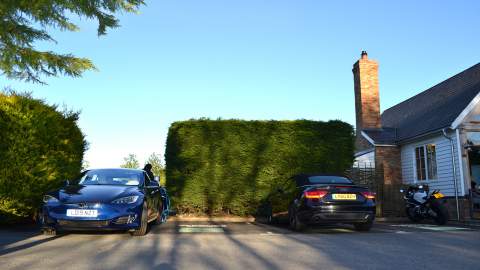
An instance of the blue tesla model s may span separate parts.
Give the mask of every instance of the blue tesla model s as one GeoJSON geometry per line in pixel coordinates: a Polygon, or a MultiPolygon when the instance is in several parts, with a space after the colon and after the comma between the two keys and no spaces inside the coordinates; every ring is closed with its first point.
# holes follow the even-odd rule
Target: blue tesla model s
{"type": "Polygon", "coordinates": [[[59,230],[126,230],[136,236],[146,235],[148,223],[153,221],[158,224],[166,221],[169,209],[169,199],[165,188],[161,187],[157,181],[149,178],[148,174],[141,170],[129,169],[96,169],[83,172],[73,185],[68,184],[60,189],[45,195],[40,218],[44,234],[54,235],[59,230]]]}

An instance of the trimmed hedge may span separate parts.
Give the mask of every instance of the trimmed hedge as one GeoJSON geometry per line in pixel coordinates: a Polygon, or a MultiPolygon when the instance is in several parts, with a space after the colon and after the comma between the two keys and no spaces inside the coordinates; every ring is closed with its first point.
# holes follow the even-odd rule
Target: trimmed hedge
{"type": "Polygon", "coordinates": [[[342,173],[353,163],[354,138],[353,127],[346,123],[339,121],[320,122],[303,120],[291,121],[252,121],[230,120],[210,120],[201,119],[173,123],[169,130],[165,155],[167,187],[174,206],[180,214],[206,214],[213,215],[224,214],[245,215],[254,214],[260,204],[270,192],[277,188],[279,182],[284,181],[293,175],[299,173],[313,173],[317,172],[342,173]]]}
{"type": "Polygon", "coordinates": [[[44,101],[32,98],[27,94],[0,94],[0,222],[18,221],[34,215],[40,204],[44,193],[49,190],[61,186],[63,181],[77,176],[81,169],[83,154],[86,149],[86,143],[84,137],[77,124],[79,114],[75,112],[60,112],[56,106],[47,105],[44,101]]]}

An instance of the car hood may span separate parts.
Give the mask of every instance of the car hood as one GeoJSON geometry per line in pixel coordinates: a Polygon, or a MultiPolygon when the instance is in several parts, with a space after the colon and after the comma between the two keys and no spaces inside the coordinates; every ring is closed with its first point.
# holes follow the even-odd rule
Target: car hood
{"type": "Polygon", "coordinates": [[[138,187],[134,186],[126,186],[104,185],[70,185],[57,191],[53,195],[63,203],[69,203],[92,202],[111,202],[111,201],[121,197],[136,195],[140,195],[141,191],[138,187]]]}

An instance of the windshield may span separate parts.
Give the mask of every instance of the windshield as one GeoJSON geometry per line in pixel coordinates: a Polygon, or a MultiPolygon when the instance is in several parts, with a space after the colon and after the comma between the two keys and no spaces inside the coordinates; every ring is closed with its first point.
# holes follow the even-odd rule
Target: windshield
{"type": "Polygon", "coordinates": [[[136,186],[143,182],[143,176],[141,172],[127,170],[115,169],[107,169],[105,170],[93,170],[85,172],[80,178],[79,184],[84,185],[117,185],[136,186]]]}
{"type": "Polygon", "coordinates": [[[308,176],[308,181],[312,184],[352,184],[352,181],[347,178],[338,176],[310,176],[309,178],[308,176]]]}

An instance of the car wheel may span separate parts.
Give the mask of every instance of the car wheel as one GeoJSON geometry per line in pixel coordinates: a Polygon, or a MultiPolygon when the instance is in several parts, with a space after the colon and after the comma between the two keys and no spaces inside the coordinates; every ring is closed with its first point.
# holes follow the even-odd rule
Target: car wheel
{"type": "Polygon", "coordinates": [[[131,233],[132,236],[143,236],[146,234],[148,225],[148,210],[147,205],[145,202],[143,205],[143,208],[141,216],[141,221],[139,229],[135,230],[132,232],[131,233]]]}
{"type": "Polygon", "coordinates": [[[57,235],[57,231],[58,230],[45,228],[43,229],[42,230],[43,235],[48,236],[55,236],[57,235]]]}
{"type": "Polygon", "coordinates": [[[267,224],[273,224],[274,222],[273,216],[271,214],[267,216],[266,219],[267,224]]]}
{"type": "Polygon", "coordinates": [[[290,229],[294,230],[295,231],[302,231],[305,229],[305,225],[300,221],[296,212],[292,210],[289,214],[289,221],[290,229]]]}
{"type": "Polygon", "coordinates": [[[373,225],[373,221],[369,221],[365,223],[357,223],[353,224],[356,231],[370,231],[370,229],[371,229],[373,225]]]}
{"type": "Polygon", "coordinates": [[[268,224],[272,224],[274,223],[273,212],[272,208],[271,203],[267,203],[265,207],[265,222],[268,224]]]}

